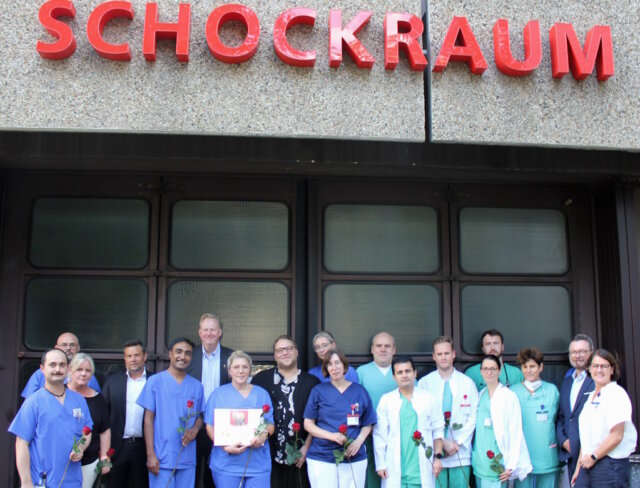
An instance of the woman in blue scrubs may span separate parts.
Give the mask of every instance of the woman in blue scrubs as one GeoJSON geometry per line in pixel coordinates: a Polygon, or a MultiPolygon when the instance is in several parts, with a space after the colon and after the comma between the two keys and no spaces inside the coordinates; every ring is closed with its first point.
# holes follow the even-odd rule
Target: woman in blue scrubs
{"type": "Polygon", "coordinates": [[[376,421],[376,415],[368,393],[362,386],[344,378],[349,366],[346,357],[337,349],[332,349],[324,355],[322,367],[324,375],[331,380],[315,386],[310,395],[304,414],[304,428],[314,437],[307,454],[307,463],[309,479],[312,488],[363,488],[366,476],[367,458],[364,442],[376,421]],[[343,461],[336,465],[334,450],[345,452],[343,461]],[[349,440],[349,446],[344,447],[349,440]]]}
{"type": "Polygon", "coordinates": [[[267,440],[274,431],[272,402],[267,391],[260,387],[249,383],[252,364],[250,356],[241,351],[234,351],[228,359],[227,369],[232,382],[214,390],[206,404],[205,413],[205,420],[207,432],[210,438],[214,441],[214,412],[215,408],[230,409],[262,409],[266,405],[270,409],[263,415],[268,427],[255,436],[248,445],[213,446],[209,464],[216,488],[270,488],[271,464],[270,449],[267,440]]]}
{"type": "Polygon", "coordinates": [[[557,488],[559,481],[559,473],[558,450],[555,427],[555,422],[559,404],[559,392],[555,385],[541,380],[540,375],[543,370],[543,353],[536,347],[522,349],[517,356],[517,360],[521,367],[525,380],[512,387],[512,391],[517,395],[522,411],[523,432],[530,455],[533,468],[532,472],[522,481],[516,480],[515,488],[557,488]]]}

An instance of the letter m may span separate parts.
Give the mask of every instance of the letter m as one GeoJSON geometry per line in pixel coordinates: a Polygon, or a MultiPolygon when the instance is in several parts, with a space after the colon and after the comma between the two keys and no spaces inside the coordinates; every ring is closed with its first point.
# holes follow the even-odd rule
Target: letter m
{"type": "Polygon", "coordinates": [[[571,24],[557,23],[550,29],[550,46],[553,78],[560,78],[569,73],[570,67],[575,80],[583,80],[591,74],[597,61],[597,77],[598,81],[604,81],[614,75],[614,63],[612,37],[610,26],[595,25],[587,34],[583,50],[571,24]]]}

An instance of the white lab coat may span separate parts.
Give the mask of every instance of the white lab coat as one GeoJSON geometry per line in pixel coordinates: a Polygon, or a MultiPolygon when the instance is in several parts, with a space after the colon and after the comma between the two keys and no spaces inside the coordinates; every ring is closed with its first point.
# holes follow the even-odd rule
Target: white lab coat
{"type": "MultiPolygon", "coordinates": [[[[498,447],[503,456],[503,464],[506,470],[512,469],[511,480],[517,478],[522,480],[533,470],[523,433],[521,408],[517,396],[506,386],[499,384],[491,401],[491,420],[498,447]]],[[[479,393],[479,398],[484,394],[489,394],[486,387],[479,393]]]]}
{"type": "MultiPolygon", "coordinates": [[[[459,454],[443,458],[443,468],[452,468],[471,464],[472,441],[475,428],[478,403],[478,393],[474,382],[464,374],[454,369],[449,381],[452,397],[450,428],[446,435],[446,440],[454,439],[460,446],[459,454]],[[452,430],[451,426],[457,423],[463,426],[457,430],[452,430]]],[[[437,370],[422,378],[418,383],[418,387],[427,391],[436,397],[441,409],[445,382],[437,370]]]]}
{"type": "MultiPolygon", "coordinates": [[[[400,412],[402,401],[398,388],[382,396],[377,409],[377,422],[373,430],[373,437],[376,471],[387,469],[389,477],[382,481],[382,488],[401,488],[401,447],[400,412]]],[[[411,403],[418,416],[418,430],[421,432],[427,446],[434,446],[433,440],[443,438],[444,419],[441,408],[434,396],[426,391],[415,387],[411,403]]],[[[419,460],[420,474],[423,488],[434,487],[435,483],[431,465],[425,456],[424,449],[420,446],[419,460]]]]}

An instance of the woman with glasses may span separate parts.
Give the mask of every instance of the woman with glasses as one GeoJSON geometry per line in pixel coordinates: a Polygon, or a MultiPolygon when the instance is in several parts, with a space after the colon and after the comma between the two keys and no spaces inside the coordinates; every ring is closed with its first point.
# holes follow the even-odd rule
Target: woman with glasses
{"type": "Polygon", "coordinates": [[[637,432],[631,420],[632,411],[630,399],[625,390],[616,383],[620,375],[619,363],[613,354],[603,349],[597,349],[591,356],[588,367],[596,389],[589,394],[579,418],[579,429],[581,449],[576,468],[572,478],[573,487],[621,488],[629,486],[630,478],[629,456],[634,452],[637,439],[637,432]]]}
{"type": "Polygon", "coordinates": [[[555,423],[559,402],[559,393],[556,385],[541,380],[540,375],[544,367],[543,363],[544,357],[542,352],[536,347],[522,349],[518,354],[517,360],[521,367],[524,377],[524,381],[513,386],[512,390],[519,399],[522,412],[523,432],[533,468],[532,472],[522,481],[516,480],[515,488],[556,488],[558,484],[560,471],[555,423]]]}
{"type": "Polygon", "coordinates": [[[472,466],[476,481],[477,488],[499,488],[506,487],[509,480],[518,479],[522,480],[531,472],[532,468],[522,429],[522,416],[518,397],[507,387],[499,383],[501,363],[496,355],[485,355],[481,363],[481,374],[487,386],[479,392],[479,397],[474,444],[472,455],[472,466]]]}
{"type": "Polygon", "coordinates": [[[362,386],[347,379],[344,374],[348,369],[348,362],[343,353],[336,349],[331,349],[324,356],[322,367],[325,375],[330,381],[316,385],[311,392],[304,413],[304,427],[313,437],[307,456],[307,468],[311,488],[364,488],[367,468],[367,455],[364,442],[376,421],[376,414],[368,393],[362,386]]]}
{"type": "MultiPolygon", "coordinates": [[[[315,351],[320,362],[320,364],[310,369],[308,373],[313,375],[322,382],[328,382],[330,378],[325,376],[324,377],[322,364],[325,356],[328,351],[337,347],[335,339],[331,332],[327,331],[321,331],[314,336],[312,342],[314,351],[315,351]]],[[[355,370],[350,365],[346,372],[345,376],[348,381],[355,383],[359,383],[358,375],[355,370]]]]}

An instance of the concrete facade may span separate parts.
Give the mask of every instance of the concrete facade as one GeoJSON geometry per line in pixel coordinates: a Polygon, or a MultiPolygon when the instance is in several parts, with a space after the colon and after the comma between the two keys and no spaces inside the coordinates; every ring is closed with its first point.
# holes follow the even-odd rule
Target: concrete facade
{"type": "MultiPolygon", "coordinates": [[[[42,59],[36,50],[36,40],[50,43],[54,41],[37,19],[41,2],[9,2],[0,14],[2,25],[0,36],[6,54],[0,61],[3,95],[0,101],[0,129],[115,132],[298,137],[421,141],[425,140],[424,79],[422,72],[411,71],[404,55],[395,71],[384,70],[383,18],[387,11],[408,12],[420,15],[421,4],[413,0],[351,2],[347,5],[315,0],[298,4],[279,0],[242,2],[256,13],[260,21],[260,45],[253,58],[242,64],[230,65],[216,60],[208,50],[205,28],[210,11],[224,3],[191,2],[190,60],[187,64],[176,61],[174,41],[159,41],[156,62],[146,61],[141,53],[146,1],[133,0],[134,20],[115,19],[106,26],[104,38],[115,44],[129,42],[132,54],[131,62],[106,60],[98,56],[87,40],[86,27],[90,12],[101,2],[97,0],[74,0],[77,17],[60,19],[71,26],[77,40],[77,50],[70,58],[58,61],[42,59]],[[375,59],[373,69],[358,69],[345,50],[340,68],[329,68],[328,16],[331,8],[342,9],[344,26],[361,10],[373,11],[372,18],[358,36],[375,59]],[[282,11],[297,5],[318,10],[315,26],[293,26],[287,39],[296,49],[317,51],[315,68],[300,68],[286,65],[276,56],[273,46],[273,24],[282,11]]],[[[246,29],[238,23],[228,23],[220,35],[227,46],[243,43],[246,29]]],[[[177,22],[178,1],[158,0],[159,22],[177,22]]]]}
{"type": "Polygon", "coordinates": [[[466,0],[447,0],[428,3],[431,61],[438,54],[453,16],[463,16],[467,18],[488,64],[488,69],[481,75],[472,75],[466,64],[453,62],[444,72],[430,73],[431,121],[431,137],[434,142],[452,142],[596,148],[640,149],[640,129],[637,123],[637,115],[640,111],[640,65],[639,61],[640,37],[636,26],[640,13],[640,4],[633,2],[600,1],[594,4],[573,0],[562,2],[549,1],[525,2],[466,0]],[[570,73],[560,80],[552,78],[549,41],[549,30],[555,22],[571,23],[583,47],[587,32],[595,25],[609,25],[612,31],[616,75],[603,82],[597,81],[595,73],[582,81],[576,81],[570,73]],[[530,75],[520,78],[506,76],[497,69],[494,60],[493,27],[498,18],[508,19],[513,57],[524,59],[523,28],[529,20],[539,20],[542,46],[542,60],[540,66],[530,75]]]}

